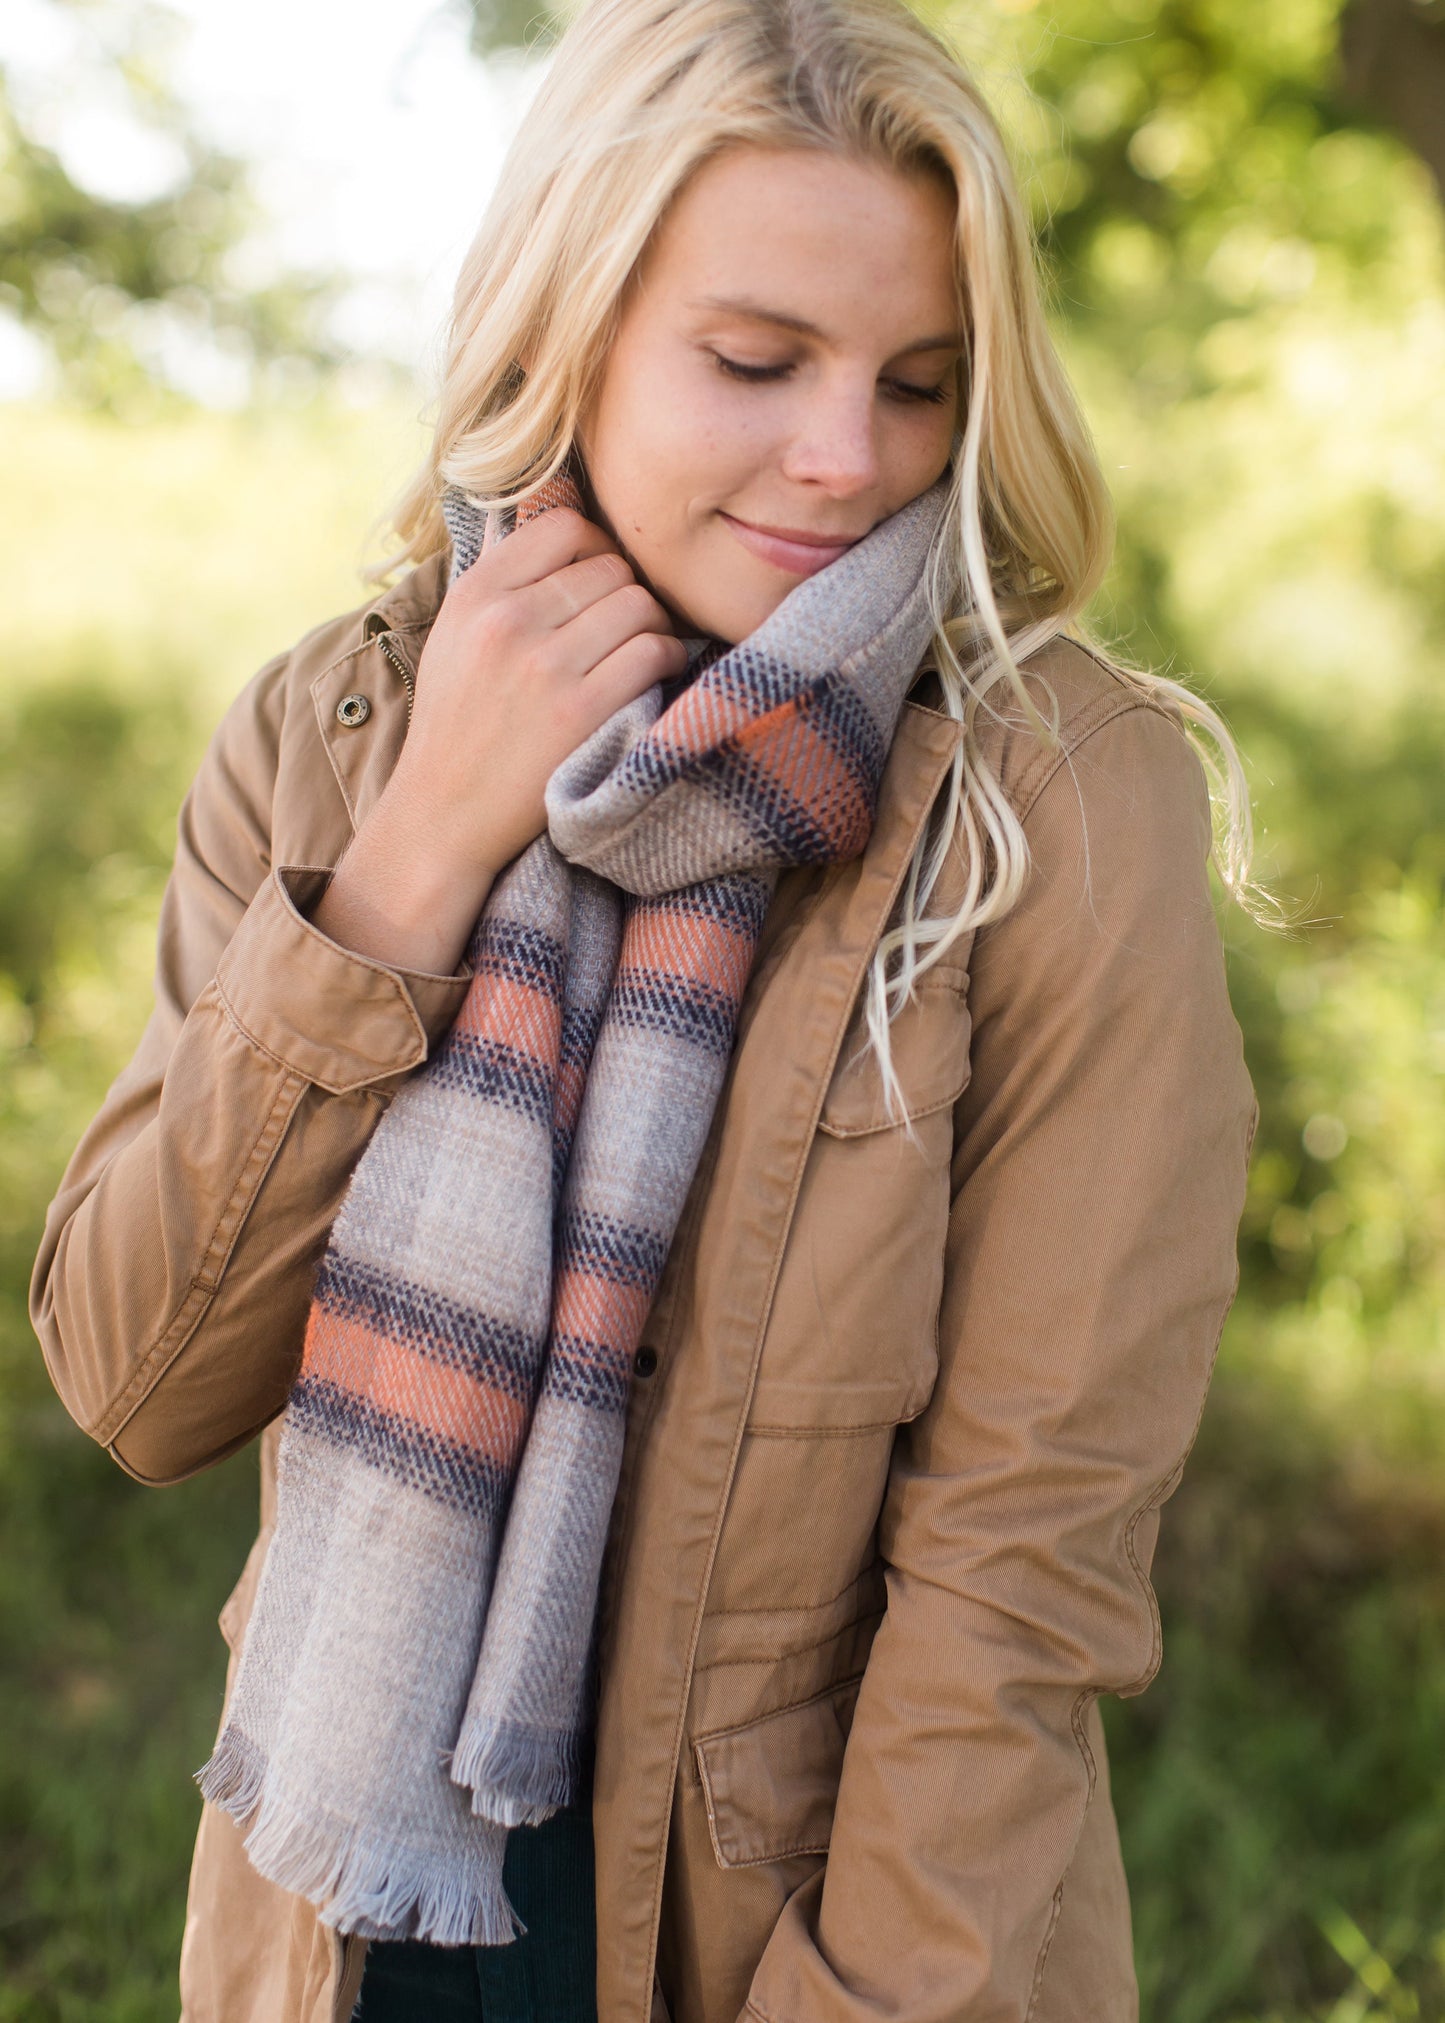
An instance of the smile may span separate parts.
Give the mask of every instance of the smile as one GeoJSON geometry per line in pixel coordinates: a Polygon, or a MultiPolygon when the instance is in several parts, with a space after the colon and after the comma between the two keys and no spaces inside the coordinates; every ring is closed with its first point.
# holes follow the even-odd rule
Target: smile
{"type": "Polygon", "coordinates": [[[719,516],[739,542],[758,558],[787,573],[802,577],[817,573],[842,556],[861,536],[840,537],[815,534],[804,531],[759,526],[739,519],[719,509],[719,516]]]}

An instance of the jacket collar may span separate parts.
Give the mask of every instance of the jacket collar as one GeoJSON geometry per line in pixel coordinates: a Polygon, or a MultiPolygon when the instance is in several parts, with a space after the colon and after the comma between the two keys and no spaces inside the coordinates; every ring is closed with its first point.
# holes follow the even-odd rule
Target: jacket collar
{"type": "Polygon", "coordinates": [[[450,563],[450,550],[442,550],[407,572],[397,583],[382,591],[364,613],[362,622],[366,638],[391,630],[407,631],[430,626],[445,595],[450,563]]]}
{"type": "Polygon", "coordinates": [[[322,667],[309,684],[318,730],[354,829],[360,825],[384,787],[400,753],[410,719],[416,670],[424,642],[445,594],[449,556],[443,552],[414,569],[365,608],[345,650],[322,667]]]}

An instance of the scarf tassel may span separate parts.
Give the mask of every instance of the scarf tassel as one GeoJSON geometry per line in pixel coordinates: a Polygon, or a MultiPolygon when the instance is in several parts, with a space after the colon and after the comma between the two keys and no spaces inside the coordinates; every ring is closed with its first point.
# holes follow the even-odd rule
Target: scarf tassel
{"type": "Polygon", "coordinates": [[[507,1898],[501,1878],[506,1836],[503,1828],[468,1849],[468,1861],[460,1865],[454,1855],[372,1843],[355,1827],[308,1809],[305,1814],[264,1791],[265,1765],[233,1730],[226,1734],[198,1779],[204,1797],[236,1818],[250,1821],[243,1845],[253,1866],[281,1889],[320,1905],[319,1920],[330,1928],[369,1939],[419,1937],[441,1946],[502,1945],[522,1935],[527,1929],[507,1898]]]}
{"type": "Polygon", "coordinates": [[[536,1826],[573,1802],[580,1788],[584,1757],[584,1738],[578,1733],[537,1731],[517,1724],[490,1720],[468,1722],[450,1762],[451,1781],[472,1791],[473,1814],[510,1826],[536,1826]]]}

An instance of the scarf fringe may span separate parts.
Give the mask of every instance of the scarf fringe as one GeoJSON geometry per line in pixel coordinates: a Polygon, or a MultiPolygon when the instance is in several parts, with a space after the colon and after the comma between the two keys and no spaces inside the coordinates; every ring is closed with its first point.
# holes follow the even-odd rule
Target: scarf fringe
{"type": "Polygon", "coordinates": [[[537,1825],[572,1803],[579,1789],[584,1754],[582,1737],[575,1733],[540,1732],[512,1723],[476,1720],[467,1724],[450,1763],[451,1781],[471,1791],[473,1814],[506,1826],[537,1825]]]}
{"type": "Polygon", "coordinates": [[[246,1740],[228,1723],[219,1735],[211,1757],[193,1776],[204,1798],[242,1823],[256,1810],[263,1797],[265,1762],[246,1740]]]}
{"type": "Polygon", "coordinates": [[[196,1779],[204,1797],[245,1827],[245,1852],[256,1871],[278,1887],[316,1905],[320,1922],[339,1931],[374,1940],[418,1939],[442,1946],[507,1945],[526,1932],[501,1883],[505,1836],[498,1834],[494,1850],[483,1847],[481,1859],[462,1864],[401,1847],[365,1845],[358,1829],[320,1824],[264,1792],[265,1766],[247,1740],[228,1727],[196,1779]]]}

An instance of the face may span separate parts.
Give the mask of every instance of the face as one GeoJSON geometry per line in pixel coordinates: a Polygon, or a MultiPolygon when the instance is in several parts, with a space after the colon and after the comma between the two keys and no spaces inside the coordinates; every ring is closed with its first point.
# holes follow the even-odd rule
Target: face
{"type": "Polygon", "coordinates": [[[597,513],[684,631],[736,642],[756,628],[800,581],[831,563],[883,519],[928,488],[945,469],[958,419],[958,367],[962,346],[954,274],[955,204],[945,181],[824,153],[736,147],[705,164],[666,213],[629,290],[598,392],[577,434],[597,513]]]}

